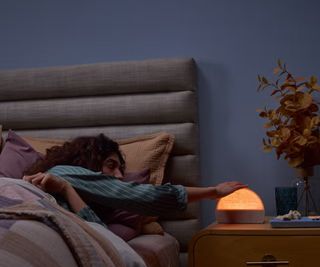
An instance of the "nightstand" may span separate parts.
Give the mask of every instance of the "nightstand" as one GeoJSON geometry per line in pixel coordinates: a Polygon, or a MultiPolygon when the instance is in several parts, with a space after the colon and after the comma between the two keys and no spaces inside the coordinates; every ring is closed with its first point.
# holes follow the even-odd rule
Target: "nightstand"
{"type": "Polygon", "coordinates": [[[320,228],[272,228],[268,222],[261,224],[212,224],[199,232],[193,237],[189,247],[189,267],[227,267],[258,266],[271,267],[279,266],[302,267],[315,267],[320,266],[320,228]]]}

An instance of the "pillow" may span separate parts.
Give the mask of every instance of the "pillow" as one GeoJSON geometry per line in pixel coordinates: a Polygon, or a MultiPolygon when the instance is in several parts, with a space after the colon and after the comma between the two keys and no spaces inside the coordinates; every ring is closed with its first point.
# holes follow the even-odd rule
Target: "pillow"
{"type": "MultiPolygon", "coordinates": [[[[174,136],[165,132],[137,136],[132,138],[116,140],[120,144],[120,149],[124,155],[126,163],[126,170],[129,172],[137,172],[146,169],[150,169],[150,183],[159,185],[162,184],[166,163],[173,146],[174,140],[174,136]]],[[[65,140],[53,139],[46,139],[27,137],[22,138],[31,145],[34,149],[40,153],[45,154],[47,149],[55,145],[62,145],[65,140]]]]}
{"type": "Polygon", "coordinates": [[[125,157],[126,165],[126,170],[130,172],[137,171],[145,169],[150,169],[150,183],[158,185],[162,184],[165,168],[168,158],[173,146],[174,140],[174,136],[168,133],[164,132],[158,133],[139,136],[132,138],[120,140],[117,140],[123,153],[125,157]]]}
{"type": "Polygon", "coordinates": [[[22,138],[38,152],[44,155],[46,154],[46,150],[54,146],[61,146],[67,140],[59,139],[53,139],[41,138],[37,138],[21,136],[21,138],[22,138]]]}
{"type": "Polygon", "coordinates": [[[41,158],[41,155],[36,151],[26,142],[18,135],[13,131],[9,130],[3,149],[0,155],[0,176],[3,176],[13,178],[21,179],[25,170],[31,166],[35,161],[41,158]]]}
{"type": "Polygon", "coordinates": [[[113,223],[111,224],[107,224],[107,228],[114,234],[122,239],[127,242],[128,241],[138,236],[138,235],[142,232],[138,230],[128,226],[118,223],[113,223]]]}

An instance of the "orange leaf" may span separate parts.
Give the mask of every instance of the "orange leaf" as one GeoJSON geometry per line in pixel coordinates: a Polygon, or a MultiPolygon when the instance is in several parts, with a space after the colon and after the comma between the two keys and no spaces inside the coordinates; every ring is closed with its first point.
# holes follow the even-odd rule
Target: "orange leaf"
{"type": "Polygon", "coordinates": [[[266,118],[267,117],[267,113],[265,111],[261,111],[259,114],[260,117],[266,118]]]}
{"type": "Polygon", "coordinates": [[[317,78],[315,76],[311,76],[310,78],[310,82],[311,86],[315,85],[317,82],[317,78]]]}
{"type": "Polygon", "coordinates": [[[316,84],[314,84],[313,86],[312,84],[312,89],[317,90],[315,91],[320,91],[320,85],[316,84]]]}
{"type": "Polygon", "coordinates": [[[297,83],[300,82],[301,82],[305,81],[305,78],[303,77],[296,77],[295,79],[297,83]]]}
{"type": "Polygon", "coordinates": [[[298,157],[292,158],[289,159],[289,165],[292,167],[297,167],[303,163],[303,159],[304,160],[302,156],[298,157]]]}
{"type": "Polygon", "coordinates": [[[268,122],[264,124],[264,128],[271,128],[272,127],[272,123],[270,122],[268,122]]]}
{"type": "Polygon", "coordinates": [[[277,68],[274,68],[273,72],[276,76],[281,70],[281,68],[280,67],[276,67],[277,68]]]}
{"type": "Polygon", "coordinates": [[[314,116],[311,120],[311,127],[312,127],[316,126],[320,124],[320,116],[314,116]]]}
{"type": "Polygon", "coordinates": [[[263,149],[264,152],[271,152],[272,151],[272,147],[270,146],[264,146],[263,149]]]}
{"type": "Polygon", "coordinates": [[[274,138],[273,140],[272,138],[271,145],[274,147],[278,147],[281,143],[281,142],[278,138],[274,138]]]}

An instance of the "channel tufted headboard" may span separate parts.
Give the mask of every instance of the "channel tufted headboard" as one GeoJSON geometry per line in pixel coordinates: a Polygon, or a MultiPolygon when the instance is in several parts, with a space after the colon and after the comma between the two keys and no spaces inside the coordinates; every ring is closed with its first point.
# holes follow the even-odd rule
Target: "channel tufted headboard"
{"type": "MultiPolygon", "coordinates": [[[[166,179],[172,183],[193,186],[199,185],[199,170],[197,104],[197,85],[196,66],[194,60],[190,58],[180,58],[176,59],[165,59],[89,64],[81,65],[0,71],[0,122],[3,126],[3,130],[13,129],[17,132],[27,136],[57,138],[68,138],[83,135],[96,134],[102,132],[112,138],[125,138],[147,133],[165,131],[175,135],[175,143],[166,168],[166,179]]],[[[199,228],[199,204],[191,204],[183,214],[179,213],[175,216],[170,218],[161,218],[161,222],[166,231],[176,237],[180,244],[182,265],[186,265],[187,255],[187,245],[193,235],[199,228]]]]}

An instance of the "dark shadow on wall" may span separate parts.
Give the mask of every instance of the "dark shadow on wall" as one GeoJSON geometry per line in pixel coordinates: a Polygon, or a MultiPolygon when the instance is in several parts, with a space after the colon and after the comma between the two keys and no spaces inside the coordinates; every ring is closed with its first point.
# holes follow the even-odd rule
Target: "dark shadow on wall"
{"type": "MultiPolygon", "coordinates": [[[[230,107],[228,105],[228,75],[223,65],[215,64],[201,60],[196,60],[197,64],[198,72],[199,123],[200,133],[200,163],[201,183],[203,186],[216,185],[219,172],[217,167],[221,162],[221,154],[228,150],[223,148],[224,144],[226,144],[225,127],[224,127],[228,122],[228,111],[230,107]]],[[[208,225],[214,221],[214,217],[215,201],[203,201],[201,204],[201,220],[202,226],[208,225]]]]}

